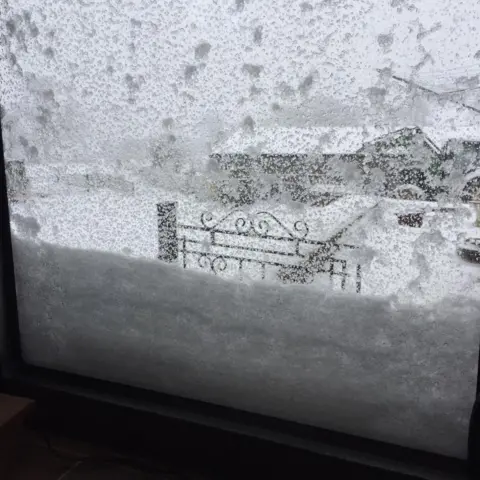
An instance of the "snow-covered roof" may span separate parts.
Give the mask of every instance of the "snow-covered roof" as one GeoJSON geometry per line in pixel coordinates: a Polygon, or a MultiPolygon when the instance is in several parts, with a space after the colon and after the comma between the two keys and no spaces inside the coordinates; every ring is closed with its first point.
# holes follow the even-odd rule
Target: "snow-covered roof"
{"type": "Polygon", "coordinates": [[[361,148],[364,143],[388,133],[388,128],[362,127],[343,127],[339,128],[327,127],[298,128],[292,127],[271,127],[269,128],[255,128],[253,132],[239,130],[222,142],[214,146],[213,153],[220,154],[239,154],[244,153],[255,154],[347,154],[354,153],[361,148]]]}
{"type": "MultiPolygon", "coordinates": [[[[392,138],[416,127],[409,126],[399,129],[394,129],[386,127],[313,127],[309,128],[293,127],[256,127],[253,133],[242,129],[238,130],[229,137],[215,145],[212,153],[217,154],[348,154],[355,153],[368,143],[387,138],[392,138]]],[[[432,150],[438,153],[450,139],[473,140],[480,141],[480,125],[450,129],[431,127],[421,127],[420,132],[425,134],[424,139],[432,150]]]]}
{"type": "Polygon", "coordinates": [[[378,138],[373,139],[371,142],[365,142],[362,149],[373,145],[384,144],[390,154],[404,154],[409,152],[412,153],[411,148],[414,143],[417,147],[425,145],[433,152],[437,154],[441,153],[441,148],[434,142],[430,138],[427,133],[423,131],[420,127],[406,127],[390,132],[378,138]],[[396,140],[404,138],[408,141],[405,143],[398,144],[396,140]]]}
{"type": "Polygon", "coordinates": [[[478,125],[470,125],[461,127],[451,128],[426,127],[422,127],[423,132],[427,134],[428,136],[438,147],[443,148],[449,141],[454,140],[476,141],[480,141],[480,120],[478,125]]]}

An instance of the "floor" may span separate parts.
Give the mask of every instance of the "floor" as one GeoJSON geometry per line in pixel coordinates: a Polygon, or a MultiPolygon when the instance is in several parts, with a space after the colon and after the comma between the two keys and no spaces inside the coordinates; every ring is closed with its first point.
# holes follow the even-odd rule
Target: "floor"
{"type": "Polygon", "coordinates": [[[35,431],[25,430],[21,435],[17,457],[14,461],[8,479],[13,480],[130,480],[177,479],[206,480],[207,477],[181,469],[172,470],[164,466],[159,462],[149,463],[144,460],[124,457],[96,446],[58,437],[48,437],[35,431]]]}
{"type": "MultiPolygon", "coordinates": [[[[129,418],[123,414],[115,415],[112,405],[97,406],[97,416],[83,403],[84,409],[75,409],[76,414],[65,429],[55,421],[55,416],[63,407],[67,413],[72,411],[68,403],[54,403],[49,399],[48,404],[53,406],[47,410],[37,407],[33,420],[24,422],[17,413],[15,422],[8,422],[8,406],[11,413],[24,411],[25,403],[2,402],[0,393],[0,480],[213,480],[254,478],[324,478],[325,473],[341,478],[367,478],[371,480],[405,480],[407,476],[316,455],[310,455],[303,451],[276,446],[248,437],[239,438],[225,433],[214,439],[218,432],[206,433],[205,429],[199,430],[177,422],[170,426],[164,419],[160,424],[152,423],[152,417],[136,415],[129,418]],[[104,421],[108,411],[115,423],[104,421]],[[75,421],[86,427],[84,431],[78,428],[75,421]],[[149,424],[155,434],[149,437],[149,424]],[[5,473],[2,469],[9,466],[9,470],[5,473]],[[5,420],[2,428],[2,411],[5,420]],[[81,415],[85,410],[91,414],[81,415]]],[[[441,478],[468,478],[437,470],[441,478]]],[[[59,414],[60,419],[67,418],[59,414]]]]}

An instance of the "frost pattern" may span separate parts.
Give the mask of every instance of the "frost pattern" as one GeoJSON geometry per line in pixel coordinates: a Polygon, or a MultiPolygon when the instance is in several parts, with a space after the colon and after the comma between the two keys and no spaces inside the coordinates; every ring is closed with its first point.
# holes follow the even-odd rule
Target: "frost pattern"
{"type": "MultiPolygon", "coordinates": [[[[361,277],[360,301],[387,299],[406,308],[431,308],[443,301],[477,302],[480,292],[480,103],[479,31],[480,10],[473,0],[457,4],[452,16],[452,1],[416,2],[405,0],[356,1],[226,0],[177,0],[164,5],[147,0],[78,2],[27,0],[0,0],[0,80],[1,115],[13,228],[17,236],[64,247],[111,252],[128,257],[158,258],[165,237],[174,247],[169,259],[180,268],[204,270],[224,281],[249,285],[261,277],[266,284],[289,289],[313,288],[327,296],[356,285],[349,280],[361,277]],[[240,235],[212,243],[212,231],[203,230],[205,218],[230,218],[233,210],[243,214],[230,229],[240,235]],[[261,213],[292,229],[273,235],[259,222],[260,239],[251,239],[242,229],[261,213]],[[296,225],[306,225],[312,243],[300,246],[290,234],[296,225]],[[185,261],[186,244],[201,251],[196,261],[185,261]],[[164,205],[169,213],[168,223],[157,218],[164,205]],[[169,232],[159,232],[160,225],[168,225],[169,232]]],[[[386,348],[396,341],[378,331],[378,345],[386,348]]]]}

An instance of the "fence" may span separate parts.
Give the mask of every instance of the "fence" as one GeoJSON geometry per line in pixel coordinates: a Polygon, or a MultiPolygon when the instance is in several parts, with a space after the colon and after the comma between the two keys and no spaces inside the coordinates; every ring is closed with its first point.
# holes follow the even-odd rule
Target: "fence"
{"type": "Polygon", "coordinates": [[[259,266],[262,280],[266,278],[267,267],[272,267],[290,270],[312,270],[305,261],[312,256],[312,252],[318,252],[314,273],[327,273],[332,281],[338,276],[341,280],[341,289],[345,290],[348,277],[352,277],[355,283],[355,292],[361,293],[361,266],[355,263],[352,274],[348,268],[350,261],[336,257],[341,251],[357,248],[350,245],[309,239],[309,226],[303,221],[295,221],[293,228],[289,228],[269,212],[257,212],[251,217],[239,210],[234,210],[215,221],[212,213],[202,213],[199,225],[178,224],[176,202],[157,204],[159,250],[158,259],[169,262],[181,261],[182,268],[188,268],[192,259],[196,260],[196,266],[209,270],[215,274],[223,273],[229,264],[234,263],[240,272],[244,269],[246,264],[259,266]],[[273,234],[275,230],[281,234],[273,234]]]}

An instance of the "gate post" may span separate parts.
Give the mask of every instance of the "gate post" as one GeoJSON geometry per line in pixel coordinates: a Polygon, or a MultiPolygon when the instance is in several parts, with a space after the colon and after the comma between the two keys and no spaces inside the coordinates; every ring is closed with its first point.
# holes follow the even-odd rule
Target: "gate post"
{"type": "Polygon", "coordinates": [[[174,262],[178,260],[178,248],[177,225],[176,202],[157,203],[158,233],[158,259],[167,262],[174,262]]]}

